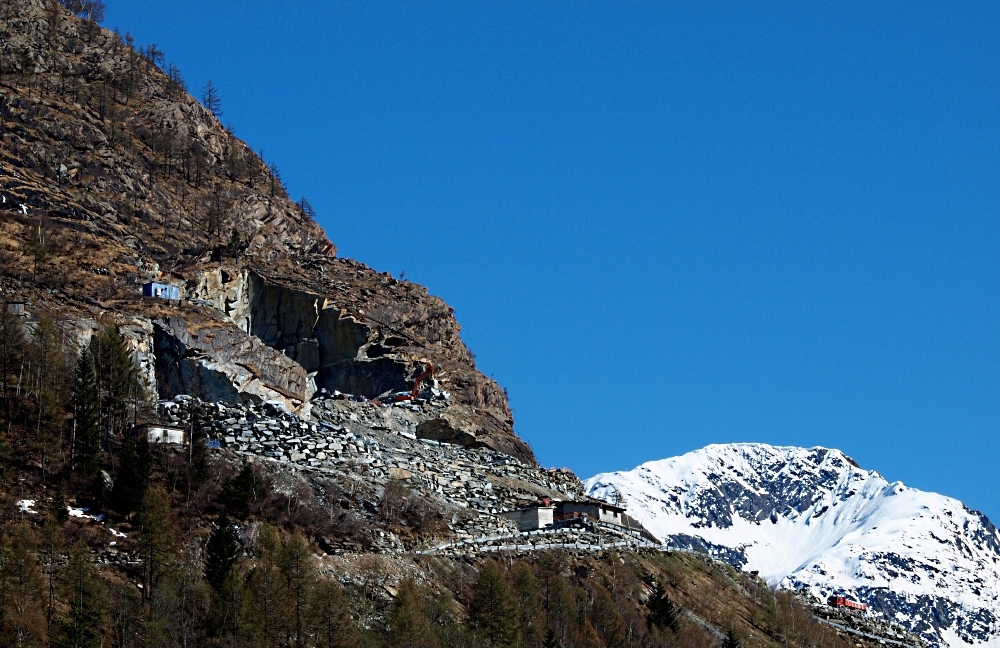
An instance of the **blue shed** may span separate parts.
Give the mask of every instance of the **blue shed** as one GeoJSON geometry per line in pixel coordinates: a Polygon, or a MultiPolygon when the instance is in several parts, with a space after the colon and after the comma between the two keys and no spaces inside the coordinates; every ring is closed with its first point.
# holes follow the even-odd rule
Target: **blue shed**
{"type": "Polygon", "coordinates": [[[176,300],[180,299],[179,287],[169,284],[165,284],[154,282],[149,282],[142,285],[143,296],[147,297],[151,297],[176,300]]]}

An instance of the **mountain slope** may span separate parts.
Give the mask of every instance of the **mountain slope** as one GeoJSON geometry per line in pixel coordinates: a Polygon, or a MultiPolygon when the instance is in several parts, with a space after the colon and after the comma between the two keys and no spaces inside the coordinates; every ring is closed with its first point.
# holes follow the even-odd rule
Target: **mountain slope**
{"type": "MultiPolygon", "coordinates": [[[[410,390],[415,377],[433,362],[436,378],[451,397],[447,411],[435,424],[444,437],[470,439],[533,463],[532,450],[514,434],[512,415],[502,388],[476,369],[474,358],[462,341],[452,308],[424,288],[335,255],[336,249],[304,203],[290,201],[278,173],[186,91],[179,73],[154,46],[137,48],[132,40],[75,16],[58,2],[43,0],[0,1],[0,296],[10,302],[25,302],[32,317],[45,312],[71,330],[70,343],[85,341],[101,320],[151,331],[138,347],[183,349],[186,372],[201,384],[236,383],[207,398],[218,401],[222,392],[284,401],[290,409],[303,410],[317,390],[339,391],[372,398],[388,392],[410,390]],[[243,369],[202,343],[197,349],[183,342],[199,334],[254,347],[251,365],[282,367],[281,376],[243,369]],[[179,286],[182,304],[140,299],[140,284],[155,280],[179,286]]],[[[147,376],[163,397],[173,397],[177,386],[160,384],[151,370],[147,376]]],[[[172,358],[148,358],[148,365],[169,363],[172,358]]]]}
{"type": "Polygon", "coordinates": [[[709,550],[724,559],[761,573],[771,584],[791,588],[806,588],[820,598],[844,591],[869,604],[872,613],[891,619],[936,643],[1000,646],[1000,533],[985,516],[954,499],[889,482],[876,472],[864,470],[837,449],[777,447],[760,444],[713,445],[684,456],[646,463],[633,470],[597,475],[586,482],[588,494],[618,502],[657,536],[670,543],[709,550]]]}

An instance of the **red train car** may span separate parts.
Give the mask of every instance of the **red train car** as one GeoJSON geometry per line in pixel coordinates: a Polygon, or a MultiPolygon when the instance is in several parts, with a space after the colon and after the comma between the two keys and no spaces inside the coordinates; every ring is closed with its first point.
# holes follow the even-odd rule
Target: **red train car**
{"type": "Polygon", "coordinates": [[[831,596],[828,600],[828,605],[835,607],[841,607],[856,611],[863,612],[867,610],[867,605],[853,601],[842,596],[831,596]]]}

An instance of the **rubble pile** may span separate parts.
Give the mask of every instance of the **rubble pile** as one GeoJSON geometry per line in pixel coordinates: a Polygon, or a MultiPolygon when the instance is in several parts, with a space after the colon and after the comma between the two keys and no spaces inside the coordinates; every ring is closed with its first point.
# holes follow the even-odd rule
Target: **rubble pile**
{"type": "Polygon", "coordinates": [[[492,552],[512,553],[518,555],[541,550],[559,550],[591,552],[612,549],[651,547],[659,549],[661,546],[606,528],[601,528],[594,525],[580,525],[560,528],[501,535],[476,537],[443,544],[417,553],[440,555],[460,555],[475,552],[487,553],[492,552]]]}
{"type": "Polygon", "coordinates": [[[434,406],[409,404],[386,407],[342,400],[314,403],[312,420],[296,416],[271,403],[245,404],[206,403],[184,395],[160,403],[159,411],[164,423],[181,427],[189,426],[193,420],[200,421],[215,446],[245,456],[263,457],[302,470],[316,471],[335,478],[363,474],[367,482],[382,488],[391,480],[400,480],[410,489],[457,510],[468,509],[464,515],[453,515],[445,522],[458,539],[517,534],[516,524],[496,514],[542,498],[571,499],[582,496],[582,483],[567,469],[541,469],[487,447],[465,447],[417,437],[413,431],[423,408],[434,406]]]}

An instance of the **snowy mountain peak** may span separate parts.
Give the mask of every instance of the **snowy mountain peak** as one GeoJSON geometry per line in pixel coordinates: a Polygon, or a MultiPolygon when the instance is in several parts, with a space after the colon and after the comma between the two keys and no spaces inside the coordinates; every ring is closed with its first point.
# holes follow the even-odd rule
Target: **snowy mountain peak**
{"type": "Polygon", "coordinates": [[[884,616],[918,633],[934,644],[1000,646],[1000,533],[985,516],[954,499],[913,489],[899,482],[890,483],[875,471],[865,470],[838,449],[779,447],[763,444],[743,443],[711,446],[677,457],[646,463],[632,470],[598,475],[585,482],[588,494],[627,506],[629,513],[665,542],[684,548],[700,549],[749,570],[756,570],[773,585],[807,589],[820,598],[844,592],[868,604],[872,614],[884,616]]]}

